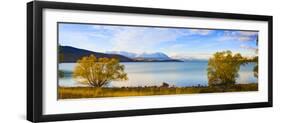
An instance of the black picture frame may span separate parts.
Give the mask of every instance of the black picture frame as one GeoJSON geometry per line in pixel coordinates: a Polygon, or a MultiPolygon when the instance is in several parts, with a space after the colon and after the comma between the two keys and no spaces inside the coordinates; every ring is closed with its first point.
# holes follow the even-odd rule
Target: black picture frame
{"type": "Polygon", "coordinates": [[[118,6],[100,5],[86,4],[74,3],[52,2],[38,1],[34,1],[27,3],[27,120],[34,122],[55,121],[87,119],[130,116],[163,114],[178,113],[192,112],[207,111],[219,110],[240,109],[250,108],[269,107],[273,107],[273,89],[272,91],[273,83],[273,76],[272,72],[273,64],[273,38],[273,16],[256,15],[240,14],[226,13],[208,12],[194,11],[178,10],[164,9],[148,8],[132,7],[118,6]],[[112,111],[101,112],[83,113],[62,114],[52,115],[43,115],[43,97],[42,93],[43,88],[42,79],[42,74],[43,70],[42,63],[42,49],[43,45],[42,40],[42,20],[43,14],[42,10],[46,8],[54,9],[77,10],[109,12],[144,14],[160,15],[181,16],[197,17],[210,18],[233,19],[242,20],[249,20],[264,21],[268,22],[268,100],[265,102],[245,103],[237,104],[212,105],[202,106],[177,107],[169,108],[145,109],[134,110],[112,111]]]}

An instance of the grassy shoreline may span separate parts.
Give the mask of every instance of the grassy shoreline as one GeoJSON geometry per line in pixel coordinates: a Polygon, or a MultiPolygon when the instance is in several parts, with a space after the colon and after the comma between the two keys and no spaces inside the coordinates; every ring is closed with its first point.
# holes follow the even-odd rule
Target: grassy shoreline
{"type": "Polygon", "coordinates": [[[191,94],[206,93],[210,93],[231,92],[237,92],[254,91],[258,91],[258,84],[253,83],[251,84],[237,84],[227,88],[228,89],[216,87],[201,87],[203,86],[197,87],[132,87],[112,88],[105,88],[85,87],[59,87],[58,90],[58,99],[69,99],[88,98],[93,98],[114,97],[135,96],[140,96],[159,95],[163,95],[184,94],[191,94]]]}

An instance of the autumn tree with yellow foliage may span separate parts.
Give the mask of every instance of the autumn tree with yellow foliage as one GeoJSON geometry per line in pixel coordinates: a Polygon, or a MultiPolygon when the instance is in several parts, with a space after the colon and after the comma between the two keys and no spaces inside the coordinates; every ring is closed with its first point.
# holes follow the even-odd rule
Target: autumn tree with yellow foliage
{"type": "Polygon", "coordinates": [[[77,63],[74,70],[73,77],[76,80],[81,83],[91,85],[89,86],[96,87],[102,87],[106,85],[110,82],[114,80],[126,80],[128,79],[127,75],[124,71],[125,68],[124,65],[119,64],[119,60],[118,60],[114,58],[97,58],[93,55],[89,55],[91,56],[86,56],[77,61],[77,63]]]}
{"type": "Polygon", "coordinates": [[[240,65],[245,64],[247,63],[245,58],[242,57],[240,53],[234,54],[233,55],[231,51],[225,51],[221,52],[217,52],[209,59],[208,64],[208,69],[207,67],[208,75],[208,82],[209,86],[223,86],[225,87],[230,85],[234,85],[236,81],[236,79],[239,75],[238,72],[240,68],[240,65]]]}

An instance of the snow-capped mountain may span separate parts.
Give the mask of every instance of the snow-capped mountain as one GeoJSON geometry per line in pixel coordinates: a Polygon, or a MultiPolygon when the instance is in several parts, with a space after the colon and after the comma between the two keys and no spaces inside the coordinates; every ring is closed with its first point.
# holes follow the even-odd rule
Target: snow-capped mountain
{"type": "Polygon", "coordinates": [[[110,54],[117,54],[125,56],[130,58],[134,58],[138,55],[135,53],[134,53],[123,51],[108,51],[105,53],[110,54]]]}
{"type": "Polygon", "coordinates": [[[139,58],[151,59],[164,60],[169,60],[170,58],[170,57],[163,53],[159,52],[154,52],[156,53],[142,53],[137,55],[136,57],[139,58]]]}
{"type": "Polygon", "coordinates": [[[175,59],[176,59],[184,61],[207,61],[208,59],[209,58],[199,57],[193,57],[189,56],[191,57],[188,57],[184,56],[186,57],[178,56],[173,56],[170,58],[175,59]]]}
{"type": "Polygon", "coordinates": [[[105,53],[112,54],[117,54],[122,55],[127,57],[136,59],[137,58],[148,59],[163,60],[170,60],[171,58],[167,55],[163,53],[159,52],[151,53],[146,53],[146,52],[138,54],[137,53],[133,53],[124,51],[109,51],[105,53]]]}

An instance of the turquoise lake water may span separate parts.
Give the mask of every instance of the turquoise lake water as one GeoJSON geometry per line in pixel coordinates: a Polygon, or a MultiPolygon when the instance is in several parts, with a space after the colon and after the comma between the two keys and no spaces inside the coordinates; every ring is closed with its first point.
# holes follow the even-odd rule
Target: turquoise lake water
{"type": "MultiPolygon", "coordinates": [[[[163,81],[167,83],[171,86],[183,87],[188,86],[195,86],[199,85],[208,86],[207,69],[208,61],[190,61],[188,62],[125,62],[120,64],[125,65],[125,71],[128,75],[129,80],[125,81],[113,81],[107,86],[112,87],[125,87],[148,86],[157,86],[162,85],[163,81]]],[[[79,86],[84,86],[77,82],[73,79],[71,74],[75,66],[75,63],[59,63],[59,70],[65,71],[65,78],[58,78],[59,85],[62,86],[72,87],[79,86]]],[[[253,76],[253,69],[256,63],[251,63],[240,66],[239,76],[236,81],[238,83],[257,83],[257,79],[253,76]]]]}

